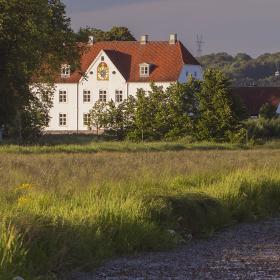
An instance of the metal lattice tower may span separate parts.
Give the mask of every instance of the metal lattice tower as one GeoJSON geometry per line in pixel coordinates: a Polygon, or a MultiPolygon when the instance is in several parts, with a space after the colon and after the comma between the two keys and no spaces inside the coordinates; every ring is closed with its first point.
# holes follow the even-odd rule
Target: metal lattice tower
{"type": "Polygon", "coordinates": [[[197,35],[196,38],[197,53],[197,57],[198,57],[202,56],[203,50],[203,45],[207,44],[204,41],[202,33],[201,35],[197,35]]]}

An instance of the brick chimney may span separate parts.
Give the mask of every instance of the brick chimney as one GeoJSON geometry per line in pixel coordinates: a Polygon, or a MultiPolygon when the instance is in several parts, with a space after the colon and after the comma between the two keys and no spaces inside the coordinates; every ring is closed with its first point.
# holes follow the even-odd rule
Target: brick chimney
{"type": "Polygon", "coordinates": [[[144,35],[142,36],[141,36],[140,40],[140,44],[144,45],[148,43],[149,35],[144,35]]]}
{"type": "Polygon", "coordinates": [[[169,39],[169,44],[172,45],[176,44],[177,42],[177,34],[170,34],[169,39]]]}

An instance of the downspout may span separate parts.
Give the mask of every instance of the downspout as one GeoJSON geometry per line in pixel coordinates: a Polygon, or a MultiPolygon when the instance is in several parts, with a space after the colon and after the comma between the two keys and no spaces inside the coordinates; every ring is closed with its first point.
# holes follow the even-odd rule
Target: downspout
{"type": "Polygon", "coordinates": [[[79,81],[77,84],[77,134],[79,134],[79,81]]]}
{"type": "Polygon", "coordinates": [[[129,83],[127,81],[127,100],[129,96],[129,83]]]}

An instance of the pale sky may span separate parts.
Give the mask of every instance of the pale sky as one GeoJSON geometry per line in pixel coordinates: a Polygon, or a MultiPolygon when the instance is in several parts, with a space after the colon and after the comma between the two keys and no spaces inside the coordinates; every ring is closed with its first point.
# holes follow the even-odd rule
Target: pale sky
{"type": "Polygon", "coordinates": [[[134,36],[138,39],[140,35],[149,34],[151,40],[167,40],[170,33],[177,33],[181,41],[196,55],[196,47],[195,42],[197,34],[202,34],[206,43],[204,47],[204,54],[225,51],[231,54],[235,54],[239,52],[245,52],[253,56],[269,52],[276,52],[280,51],[280,0],[61,0],[66,4],[68,15],[72,20],[72,27],[76,30],[81,26],[88,26],[108,30],[114,25],[126,26],[130,29],[134,36]]]}

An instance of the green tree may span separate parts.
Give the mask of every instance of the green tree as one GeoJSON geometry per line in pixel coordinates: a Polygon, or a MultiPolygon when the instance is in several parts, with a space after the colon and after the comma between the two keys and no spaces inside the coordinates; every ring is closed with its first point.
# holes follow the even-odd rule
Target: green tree
{"type": "Polygon", "coordinates": [[[277,117],[277,107],[269,103],[265,103],[265,105],[264,103],[260,109],[259,114],[261,118],[268,119],[272,119],[277,117]]]}
{"type": "Polygon", "coordinates": [[[166,93],[163,88],[152,83],[150,91],[146,92],[142,89],[139,89],[137,93],[135,105],[135,114],[134,121],[135,119],[134,128],[134,133],[132,134],[134,139],[151,140],[158,140],[164,137],[164,135],[168,132],[169,128],[169,124],[166,115],[166,108],[168,100],[166,93]]]}
{"type": "Polygon", "coordinates": [[[104,30],[89,27],[81,28],[80,29],[77,34],[77,40],[80,42],[88,42],[88,40],[89,36],[93,36],[95,41],[95,42],[104,41],[134,41],[136,40],[132,34],[127,27],[124,27],[114,26],[108,31],[102,31],[104,30]]]}
{"type": "Polygon", "coordinates": [[[167,137],[176,137],[190,135],[194,134],[194,126],[198,113],[198,103],[197,96],[200,90],[201,86],[201,82],[191,77],[188,83],[184,84],[176,83],[167,88],[166,93],[167,100],[166,105],[164,112],[165,118],[168,125],[168,132],[164,135],[167,137]]]}
{"type": "Polygon", "coordinates": [[[135,37],[132,34],[127,27],[115,26],[114,26],[107,32],[106,33],[106,39],[110,41],[136,41],[135,37]]]}
{"type": "Polygon", "coordinates": [[[106,102],[98,101],[97,101],[92,108],[89,113],[90,115],[90,125],[89,123],[90,128],[94,129],[95,128],[97,132],[97,135],[99,135],[100,129],[105,128],[110,122],[109,118],[108,120],[108,115],[107,106],[106,102]]]}
{"type": "Polygon", "coordinates": [[[88,27],[88,26],[84,28],[82,27],[80,28],[76,35],[77,39],[78,42],[82,42],[87,43],[89,39],[89,36],[93,36],[95,41],[97,42],[101,41],[105,41],[106,36],[106,32],[100,29],[88,27]]]}
{"type": "Polygon", "coordinates": [[[149,97],[147,96],[145,91],[141,89],[140,88],[137,92],[136,96],[135,111],[134,124],[135,128],[132,134],[131,132],[129,136],[131,138],[140,139],[145,140],[143,139],[148,139],[151,133],[151,130],[152,116],[150,108],[149,97]]]}
{"type": "Polygon", "coordinates": [[[228,76],[231,79],[234,86],[280,86],[280,78],[274,75],[278,68],[279,71],[280,59],[280,52],[277,53],[269,54],[269,53],[261,55],[257,58],[253,58],[246,54],[242,53],[237,54],[235,57],[227,54],[228,53],[221,53],[206,55],[198,58],[201,63],[205,69],[212,68],[218,69],[228,76]]]}
{"type": "Polygon", "coordinates": [[[126,131],[125,116],[125,102],[118,104],[112,101],[111,101],[107,103],[107,105],[105,117],[105,127],[107,130],[118,138],[118,140],[122,140],[124,137],[126,131]]]}
{"type": "Polygon", "coordinates": [[[203,140],[210,140],[223,141],[227,140],[227,135],[234,130],[237,123],[236,119],[234,117],[233,104],[231,95],[230,90],[230,84],[229,79],[224,76],[222,72],[212,69],[210,69],[205,72],[204,76],[204,80],[201,87],[201,90],[198,95],[198,106],[199,114],[196,126],[196,135],[198,139],[203,140]]]}
{"type": "Polygon", "coordinates": [[[0,0],[0,112],[0,125],[4,125],[11,128],[16,128],[19,138],[29,131],[34,131],[34,128],[38,132],[41,128],[41,124],[47,122],[47,110],[50,106],[50,102],[43,102],[50,99],[45,95],[51,95],[52,91],[50,85],[52,85],[58,72],[60,72],[61,63],[66,62],[75,68],[78,63],[79,51],[75,40],[75,36],[70,27],[70,20],[66,17],[64,5],[58,0],[39,1],[37,0],[0,0]],[[38,91],[32,91],[30,86],[35,81],[47,86],[41,91],[46,98],[37,98],[38,91]],[[46,116],[45,120],[42,122],[42,116],[46,116]],[[32,122],[24,121],[32,118],[32,122]],[[38,119],[35,116],[41,115],[38,119]],[[42,115],[42,107],[44,112],[42,115]]]}

